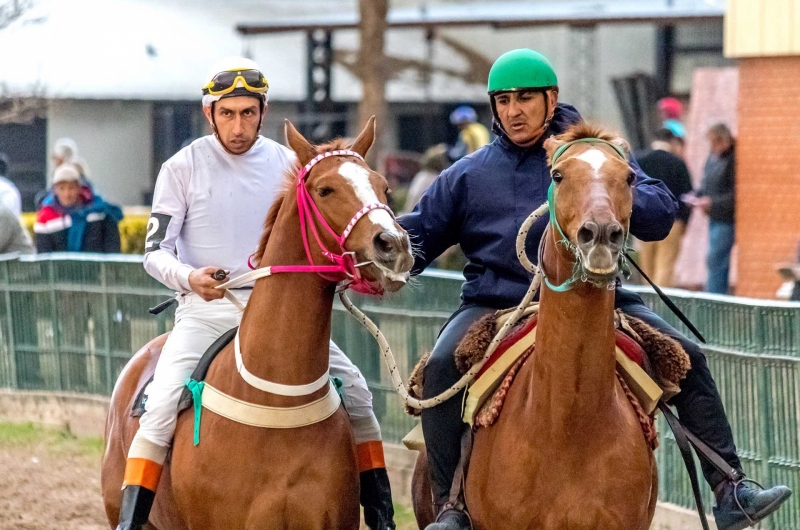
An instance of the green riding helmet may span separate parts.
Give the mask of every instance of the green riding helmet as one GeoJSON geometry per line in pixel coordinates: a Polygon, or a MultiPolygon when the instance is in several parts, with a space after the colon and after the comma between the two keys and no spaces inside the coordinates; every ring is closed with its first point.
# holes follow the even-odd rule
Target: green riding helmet
{"type": "Polygon", "coordinates": [[[525,90],[544,90],[558,86],[557,76],[550,62],[543,54],[530,49],[524,48],[510,51],[502,55],[496,60],[491,68],[488,79],[488,92],[491,97],[498,93],[525,90]]]}

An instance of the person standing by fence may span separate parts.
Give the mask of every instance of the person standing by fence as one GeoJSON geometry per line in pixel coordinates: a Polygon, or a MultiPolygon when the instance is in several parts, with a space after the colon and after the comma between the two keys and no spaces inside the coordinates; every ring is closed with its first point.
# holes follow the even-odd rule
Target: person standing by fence
{"type": "Polygon", "coordinates": [[[28,234],[20,224],[18,215],[7,208],[4,204],[0,204],[0,254],[18,253],[25,254],[33,253],[34,249],[32,243],[28,234]]]}
{"type": "Polygon", "coordinates": [[[21,196],[19,190],[11,180],[7,178],[10,164],[7,154],[0,152],[0,205],[4,206],[14,214],[19,219],[21,212],[21,196]]]}
{"type": "Polygon", "coordinates": [[[706,288],[708,292],[719,294],[728,294],[731,251],[735,241],[735,144],[731,131],[725,124],[719,123],[709,129],[707,137],[710,144],[711,152],[705,164],[703,180],[695,198],[691,200],[691,204],[709,216],[709,247],[707,257],[708,278],[706,288]]]}
{"type": "MultiPolygon", "coordinates": [[[[640,167],[649,176],[663,182],[675,197],[679,198],[692,191],[691,177],[685,162],[677,155],[684,141],[665,128],[657,131],[651,146],[653,150],[639,158],[640,167]]],[[[680,200],[674,223],[669,234],[664,240],[656,241],[642,242],[640,249],[640,265],[656,284],[662,287],[672,287],[674,282],[674,268],[692,208],[680,200]]]]}
{"type": "Polygon", "coordinates": [[[460,130],[456,145],[449,151],[450,160],[455,161],[463,157],[476,151],[490,142],[490,134],[488,130],[485,126],[478,122],[478,117],[476,112],[471,106],[463,105],[458,107],[450,114],[450,122],[460,130]]]}
{"type": "Polygon", "coordinates": [[[37,213],[37,217],[34,229],[37,251],[41,253],[50,252],[87,252],[120,253],[120,236],[118,224],[122,217],[122,210],[117,206],[106,202],[92,191],[90,187],[81,183],[81,174],[78,168],[68,163],[59,166],[54,173],[52,192],[44,198],[41,209],[37,213]]]}

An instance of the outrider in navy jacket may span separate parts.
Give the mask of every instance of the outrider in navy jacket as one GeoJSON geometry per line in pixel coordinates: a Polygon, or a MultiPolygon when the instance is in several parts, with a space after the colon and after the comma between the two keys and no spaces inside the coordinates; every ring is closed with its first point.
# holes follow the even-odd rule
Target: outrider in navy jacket
{"type": "MultiPolygon", "coordinates": [[[[559,103],[548,131],[539,142],[528,148],[521,148],[512,143],[499,128],[495,127],[498,136],[492,143],[461,159],[442,173],[423,195],[413,211],[399,218],[398,222],[409,234],[418,252],[413,272],[418,274],[450,246],[459,244],[469,261],[464,270],[465,282],[462,289],[463,304],[479,304],[500,309],[518,305],[530,284],[531,277],[518,261],[515,250],[516,236],[521,225],[530,213],[545,202],[551,180],[543,144],[544,138],[561,133],[581,119],[576,108],[559,103]]],[[[642,241],[653,241],[665,238],[671,230],[677,208],[677,201],[663,183],[645,175],[631,155],[630,164],[636,175],[633,194],[633,209],[630,226],[631,233],[642,241]]],[[[528,254],[532,260],[536,260],[538,244],[548,221],[547,215],[535,223],[527,238],[528,254]]]]}

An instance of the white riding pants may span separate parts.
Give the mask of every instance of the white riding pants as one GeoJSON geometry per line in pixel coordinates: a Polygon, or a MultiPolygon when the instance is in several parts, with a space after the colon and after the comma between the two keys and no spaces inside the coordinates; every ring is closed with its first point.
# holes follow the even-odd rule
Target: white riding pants
{"type": "MultiPolygon", "coordinates": [[[[131,452],[138,453],[135,447],[141,447],[143,440],[164,448],[170,447],[176,427],[178,403],[184,387],[208,347],[224,333],[240,323],[242,313],[228,300],[223,299],[206,302],[193,293],[181,297],[175,316],[175,325],[163,348],[155,370],[154,378],[147,391],[148,396],[145,405],[145,412],[140,419],[140,426],[131,448],[131,452]]],[[[360,371],[331,340],[330,345],[330,374],[343,379],[345,395],[345,405],[353,428],[356,444],[381,440],[380,428],[372,408],[372,396],[360,371]]],[[[244,304],[250,295],[250,290],[239,290],[234,292],[244,304]]],[[[138,457],[143,455],[134,455],[129,452],[129,456],[138,457]]]]}

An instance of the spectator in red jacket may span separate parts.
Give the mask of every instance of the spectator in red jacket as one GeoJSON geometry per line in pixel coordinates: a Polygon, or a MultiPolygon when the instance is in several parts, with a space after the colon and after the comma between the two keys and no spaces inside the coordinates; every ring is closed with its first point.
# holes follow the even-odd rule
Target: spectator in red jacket
{"type": "Polygon", "coordinates": [[[94,194],[90,186],[82,183],[80,170],[72,164],[65,163],[55,169],[52,190],[43,201],[41,209],[37,213],[37,218],[34,227],[37,252],[85,252],[116,253],[120,252],[120,239],[118,223],[123,217],[120,207],[105,202],[99,195],[94,194]]]}

